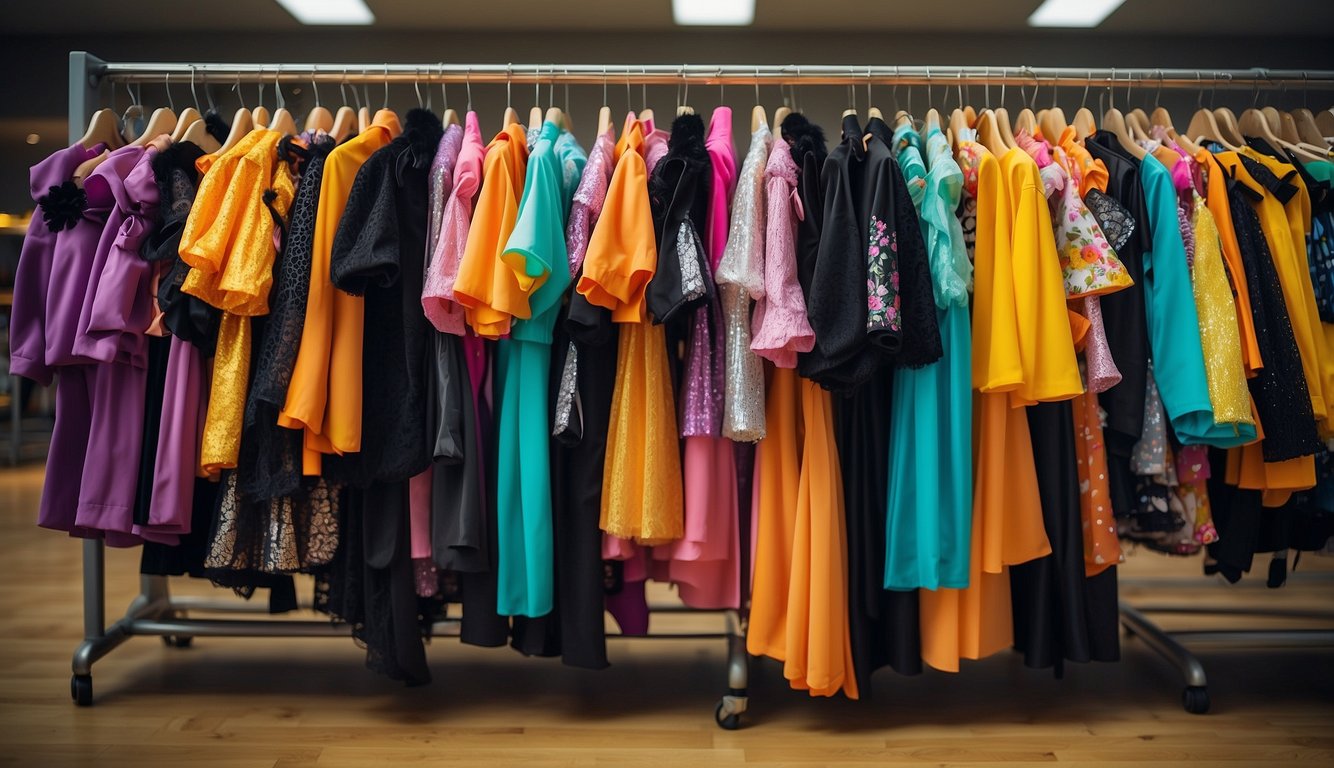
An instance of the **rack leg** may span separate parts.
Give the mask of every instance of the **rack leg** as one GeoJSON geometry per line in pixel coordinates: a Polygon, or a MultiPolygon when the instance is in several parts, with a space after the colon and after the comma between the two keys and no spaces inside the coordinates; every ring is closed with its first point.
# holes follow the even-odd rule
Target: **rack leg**
{"type": "Polygon", "coordinates": [[[728,693],[722,697],[715,709],[715,720],[720,727],[726,730],[737,730],[740,726],[740,717],[748,708],[748,668],[749,658],[746,648],[746,639],[740,618],[736,617],[734,624],[733,617],[729,614],[728,653],[728,693]]]}
{"type": "Polygon", "coordinates": [[[1194,714],[1203,714],[1209,709],[1209,700],[1206,675],[1201,662],[1167,632],[1141,612],[1123,601],[1119,607],[1122,624],[1131,633],[1141,639],[1159,655],[1176,665],[1183,675],[1186,686],[1182,694],[1183,708],[1194,714]]]}

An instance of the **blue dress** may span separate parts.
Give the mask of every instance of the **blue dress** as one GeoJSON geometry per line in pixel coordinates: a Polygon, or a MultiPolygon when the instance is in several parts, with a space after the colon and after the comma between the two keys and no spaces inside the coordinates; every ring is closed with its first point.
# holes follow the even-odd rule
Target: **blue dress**
{"type": "Polygon", "coordinates": [[[502,615],[540,617],[553,611],[554,558],[550,470],[548,388],[553,330],[562,296],[571,282],[564,232],[566,220],[586,157],[575,141],[553,123],[545,122],[528,161],[525,182],[515,225],[504,250],[508,265],[519,261],[526,275],[541,283],[529,297],[531,318],[513,320],[510,339],[499,341],[495,384],[501,393],[497,409],[498,480],[497,495],[497,611],[502,615]]]}
{"type": "Polygon", "coordinates": [[[1154,376],[1164,408],[1179,441],[1184,445],[1205,444],[1220,448],[1234,447],[1255,441],[1257,435],[1253,424],[1215,424],[1208,388],[1197,314],[1193,298],[1193,285],[1177,214],[1177,194],[1168,169],[1149,153],[1140,164],[1140,179],[1144,191],[1151,247],[1143,253],[1145,306],[1154,376]]]}
{"type": "Polygon", "coordinates": [[[962,198],[963,174],[938,126],[928,128],[926,139],[928,163],[923,161],[920,137],[906,124],[895,130],[893,147],[919,215],[927,252],[944,355],[938,362],[919,368],[900,368],[895,372],[891,405],[885,575],[884,588],[894,590],[966,588],[969,584],[972,513],[972,455],[971,333],[968,295],[972,269],[959,220],[954,214],[962,198]]]}

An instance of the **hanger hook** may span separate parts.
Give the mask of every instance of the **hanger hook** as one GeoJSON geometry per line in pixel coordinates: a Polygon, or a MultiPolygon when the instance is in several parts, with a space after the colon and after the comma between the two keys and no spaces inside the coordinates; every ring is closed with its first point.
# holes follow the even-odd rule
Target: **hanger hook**
{"type": "Polygon", "coordinates": [[[926,68],[927,92],[927,108],[930,109],[932,102],[932,80],[930,67],[926,68]]]}
{"type": "Polygon", "coordinates": [[[164,73],[164,89],[168,102],[170,110],[174,113],[175,109],[174,99],[171,92],[170,85],[170,73],[164,73]]]}
{"type": "Polygon", "coordinates": [[[1197,110],[1203,110],[1203,97],[1202,74],[1199,70],[1196,71],[1197,77],[1197,110]]]}
{"type": "Polygon", "coordinates": [[[1308,73],[1304,71],[1302,72],[1303,84],[1302,94],[1303,96],[1302,103],[1303,109],[1308,109],[1308,94],[1309,90],[1308,85],[1308,73]]]}
{"type": "Polygon", "coordinates": [[[471,71],[470,67],[465,69],[466,106],[466,112],[472,112],[471,89],[471,82],[470,77],[471,71]]]}
{"type": "Polygon", "coordinates": [[[1259,90],[1258,77],[1253,75],[1252,77],[1253,91],[1252,109],[1258,108],[1259,98],[1259,90]]]}
{"type": "Polygon", "coordinates": [[[990,70],[989,66],[984,68],[984,108],[990,108],[990,99],[989,95],[990,81],[990,70]]]}
{"type": "Polygon", "coordinates": [[[437,65],[441,80],[440,81],[442,96],[442,110],[448,109],[448,99],[446,74],[443,61],[437,63],[437,65]]]}
{"type": "Polygon", "coordinates": [[[866,83],[867,97],[866,102],[868,110],[871,108],[873,100],[872,93],[872,69],[869,65],[867,68],[867,76],[866,83]]]}
{"type": "Polygon", "coordinates": [[[389,87],[389,64],[384,63],[385,74],[384,87],[384,95],[382,105],[382,109],[388,109],[389,87]]]}
{"type": "Polygon", "coordinates": [[[1164,74],[1162,69],[1158,69],[1159,85],[1154,97],[1154,106],[1156,107],[1161,104],[1161,96],[1164,80],[1164,74]]]}
{"type": "Polygon", "coordinates": [[[1111,68],[1111,73],[1107,89],[1108,101],[1108,110],[1115,109],[1114,98],[1114,88],[1116,72],[1115,67],[1111,68]]]}
{"type": "Polygon", "coordinates": [[[1001,69],[1001,81],[1000,104],[1003,109],[1005,105],[1005,97],[1007,81],[1007,70],[1003,66],[1001,69]]]}
{"type": "Polygon", "coordinates": [[[513,104],[512,99],[512,63],[507,63],[506,68],[506,95],[507,107],[512,107],[513,104]]]}
{"type": "Polygon", "coordinates": [[[246,108],[243,92],[241,88],[241,81],[239,70],[236,74],[236,83],[233,89],[238,94],[238,99],[242,108],[246,108]]]}
{"type": "Polygon", "coordinates": [[[646,79],[647,75],[647,71],[646,67],[641,67],[641,73],[644,78],[641,82],[641,97],[642,109],[648,109],[647,100],[647,84],[646,79]]]}
{"type": "Polygon", "coordinates": [[[1127,109],[1132,109],[1131,88],[1131,84],[1134,78],[1133,73],[1128,70],[1127,73],[1127,82],[1125,104],[1127,109]]]}
{"type": "Polygon", "coordinates": [[[629,68],[627,67],[625,71],[626,99],[627,111],[633,111],[631,89],[631,77],[629,68]]]}
{"type": "Polygon", "coordinates": [[[541,70],[540,65],[535,67],[534,83],[535,93],[535,98],[534,102],[535,106],[540,106],[540,74],[541,70]]]}
{"type": "Polygon", "coordinates": [[[548,93],[549,106],[555,106],[554,87],[556,82],[555,65],[551,64],[548,93]]]}
{"type": "Polygon", "coordinates": [[[257,108],[263,108],[263,101],[265,84],[263,80],[263,72],[264,68],[262,65],[259,69],[259,73],[256,82],[258,95],[257,108]]]}
{"type": "Polygon", "coordinates": [[[279,109],[285,109],[285,99],[282,93],[280,85],[281,65],[277,65],[275,72],[275,95],[277,107],[279,109]]]}
{"type": "Polygon", "coordinates": [[[1030,110],[1036,112],[1036,106],[1037,96],[1040,84],[1040,79],[1035,71],[1031,69],[1028,69],[1029,73],[1034,79],[1034,89],[1029,104],[1030,110]]]}
{"type": "Polygon", "coordinates": [[[899,86],[900,72],[900,68],[896,64],[895,69],[894,80],[891,86],[891,109],[897,112],[898,105],[897,96],[897,91],[899,86]]]}
{"type": "Polygon", "coordinates": [[[1086,86],[1082,97],[1081,98],[1081,108],[1086,108],[1088,94],[1091,86],[1092,74],[1092,70],[1089,70],[1086,82],[1086,86]]]}
{"type": "Polygon", "coordinates": [[[755,102],[758,106],[760,102],[760,69],[757,65],[755,71],[755,102]]]}
{"type": "Polygon", "coordinates": [[[608,100],[607,96],[608,90],[608,84],[607,69],[604,65],[602,73],[603,76],[602,81],[603,86],[602,103],[604,106],[608,105],[608,100]]]}
{"type": "Polygon", "coordinates": [[[1053,82],[1051,87],[1052,93],[1051,109],[1058,109],[1058,93],[1059,89],[1058,85],[1059,81],[1058,77],[1053,77],[1053,82]]]}
{"type": "Polygon", "coordinates": [[[414,68],[414,92],[417,98],[418,104],[418,108],[423,108],[424,103],[420,87],[420,71],[414,68]]]}
{"type": "Polygon", "coordinates": [[[312,74],[311,84],[315,106],[317,108],[321,107],[321,102],[316,79],[312,74]]]}

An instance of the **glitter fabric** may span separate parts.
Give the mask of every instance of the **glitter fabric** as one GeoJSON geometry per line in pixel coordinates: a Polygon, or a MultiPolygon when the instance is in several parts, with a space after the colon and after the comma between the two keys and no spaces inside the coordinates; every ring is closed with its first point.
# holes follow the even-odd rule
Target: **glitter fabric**
{"type": "Polygon", "coordinates": [[[750,300],[764,298],[765,218],[766,214],[764,197],[765,169],[772,144],[772,135],[767,125],[762,123],[752,134],[750,147],[741,168],[733,201],[729,235],[716,276],[721,291],[725,342],[725,390],[722,434],[730,439],[741,442],[755,442],[765,437],[764,377],[759,357],[752,351],[750,300]]]}
{"type": "Polygon", "coordinates": [[[444,217],[444,210],[453,188],[453,171],[462,145],[463,129],[455,123],[447,127],[439,142],[429,171],[428,182],[429,186],[428,221],[426,260],[428,274],[430,264],[441,234],[444,217]]]}
{"type": "Polygon", "coordinates": [[[681,437],[718,437],[721,432],[723,409],[723,364],[721,342],[716,336],[721,327],[720,309],[716,298],[692,311],[692,324],[684,374],[685,390],[682,394],[681,437]]]}
{"type": "Polygon", "coordinates": [[[703,249],[697,233],[687,218],[680,223],[676,243],[676,252],[680,264],[682,304],[690,303],[704,296],[707,290],[700,267],[700,255],[703,249]]]}
{"type": "Polygon", "coordinates": [[[1122,380],[1122,375],[1115,364],[1106,334],[1101,309],[1101,297],[1095,296],[1083,296],[1079,301],[1080,312],[1089,322],[1090,327],[1085,337],[1086,386],[1090,392],[1097,393],[1104,392],[1112,388],[1122,380]]]}
{"type": "Polygon", "coordinates": [[[237,467],[242,430],[252,343],[251,318],[224,312],[222,316],[208,397],[207,413],[200,448],[200,469],[205,475],[216,476],[219,470],[237,467]]]}
{"type": "Polygon", "coordinates": [[[1153,362],[1150,361],[1146,372],[1145,409],[1141,437],[1132,450],[1131,461],[1131,468],[1135,475],[1150,476],[1163,474],[1167,463],[1166,442],[1166,425],[1164,409],[1153,374],[1153,362]]]}
{"type": "Polygon", "coordinates": [[[465,328],[465,315],[462,307],[455,302],[453,291],[461,259],[465,250],[472,214],[473,202],[481,185],[483,164],[487,149],[482,139],[477,114],[468,112],[453,169],[453,185],[442,210],[440,227],[425,276],[422,295],[423,311],[436,330],[463,336],[465,328]]]}
{"type": "Polygon", "coordinates": [[[610,129],[596,139],[574,196],[566,231],[566,241],[571,277],[577,276],[586,253],[592,230],[600,215],[605,201],[614,165],[614,136],[610,129]]]}
{"type": "Polygon", "coordinates": [[[1123,560],[1112,509],[1108,476],[1106,448],[1103,436],[1103,415],[1095,393],[1089,392],[1076,397],[1072,403],[1073,424],[1080,485],[1081,518],[1083,533],[1085,575],[1092,577],[1123,560]]]}
{"type": "Polygon", "coordinates": [[[663,326],[646,323],[623,323],[619,335],[616,379],[608,437],[608,449],[604,467],[600,527],[605,533],[655,546],[681,537],[683,533],[683,493],[681,460],[663,326]]]}
{"type": "Polygon", "coordinates": [[[578,443],[582,436],[582,418],[577,409],[578,358],[577,345],[573,342],[569,342],[555,403],[552,436],[572,445],[578,443]]]}
{"type": "Polygon", "coordinates": [[[1203,199],[1197,198],[1194,205],[1195,258],[1192,273],[1201,340],[1204,354],[1210,400],[1216,423],[1253,424],[1248,387],[1241,358],[1240,338],[1232,293],[1224,270],[1219,235],[1214,220],[1203,199]]]}

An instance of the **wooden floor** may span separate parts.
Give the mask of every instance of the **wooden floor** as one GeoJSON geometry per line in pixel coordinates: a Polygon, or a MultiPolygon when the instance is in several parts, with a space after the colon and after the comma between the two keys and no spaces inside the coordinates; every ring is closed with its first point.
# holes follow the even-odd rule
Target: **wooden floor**
{"type": "MultiPolygon", "coordinates": [[[[191,649],[167,649],[156,638],[135,638],[98,663],[94,673],[96,706],[77,709],[67,696],[71,655],[81,636],[79,544],[33,525],[43,469],[0,470],[0,765],[180,766],[258,768],[406,766],[595,765],[1020,765],[1054,763],[1073,765],[1216,763],[1221,765],[1334,764],[1334,652],[1313,650],[1215,651],[1201,654],[1212,681],[1213,713],[1191,716],[1179,707],[1180,676],[1135,640],[1126,641],[1121,664],[1073,665],[1062,682],[1024,667],[1011,653],[967,666],[958,676],[929,672],[913,679],[879,673],[871,701],[814,700],[788,689],[777,664],[760,661],[752,665],[750,709],[743,730],[727,733],[714,726],[712,710],[726,682],[722,642],[624,640],[612,645],[613,668],[599,673],[567,669],[553,660],[523,659],[507,649],[478,649],[441,639],[428,648],[435,683],[408,690],[364,670],[362,652],[348,640],[199,639],[191,649]]],[[[1334,582],[1298,584],[1282,591],[1216,586],[1196,576],[1198,564],[1139,551],[1123,569],[1123,576],[1182,576],[1195,590],[1166,587],[1122,592],[1156,599],[1244,601],[1334,607],[1334,582]]],[[[118,616],[136,590],[137,552],[115,550],[108,555],[110,617],[118,616]]],[[[208,593],[211,587],[175,580],[177,592],[208,593]]]]}

